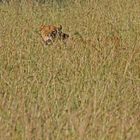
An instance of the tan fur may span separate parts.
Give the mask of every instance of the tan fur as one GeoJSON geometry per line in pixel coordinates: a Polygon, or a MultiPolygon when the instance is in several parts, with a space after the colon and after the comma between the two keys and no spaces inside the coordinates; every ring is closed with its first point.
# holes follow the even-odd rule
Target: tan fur
{"type": "Polygon", "coordinates": [[[59,27],[51,25],[41,25],[40,28],[40,34],[42,38],[46,45],[48,44],[52,44],[57,37],[63,39],[61,40],[65,40],[66,37],[68,37],[67,34],[63,33],[62,33],[61,29],[62,31],[62,26],[60,25],[59,27]],[[64,35],[66,35],[66,36],[65,38],[64,35]]]}

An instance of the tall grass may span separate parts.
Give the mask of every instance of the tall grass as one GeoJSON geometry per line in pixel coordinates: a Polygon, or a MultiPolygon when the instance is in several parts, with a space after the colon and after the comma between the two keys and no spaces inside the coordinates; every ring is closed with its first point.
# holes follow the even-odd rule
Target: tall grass
{"type": "Polygon", "coordinates": [[[140,36],[140,17],[139,19],[140,7],[139,2],[135,0],[116,0],[118,1],[107,0],[99,1],[93,0],[83,1],[77,0],[68,2],[60,7],[57,3],[49,4],[41,4],[22,1],[20,3],[15,1],[8,4],[0,4],[0,140],[62,140],[128,140],[139,140],[140,136],[140,36]],[[47,24],[62,25],[65,32],[71,35],[66,45],[60,42],[55,42],[52,46],[46,47],[43,43],[39,35],[38,29],[41,24],[47,24]]]}

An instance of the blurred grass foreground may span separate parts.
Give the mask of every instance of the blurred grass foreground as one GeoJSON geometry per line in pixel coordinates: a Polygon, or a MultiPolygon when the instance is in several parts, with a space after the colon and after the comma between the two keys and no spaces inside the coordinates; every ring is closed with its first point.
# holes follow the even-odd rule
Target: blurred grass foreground
{"type": "Polygon", "coordinates": [[[53,0],[47,1],[13,0],[9,1],[1,0],[0,5],[0,140],[140,140],[140,4],[138,0],[104,0],[100,1],[94,0],[53,0]],[[59,41],[50,46],[46,47],[40,38],[38,30],[41,24],[62,25],[65,32],[69,33],[70,37],[66,45],[59,41]]]}

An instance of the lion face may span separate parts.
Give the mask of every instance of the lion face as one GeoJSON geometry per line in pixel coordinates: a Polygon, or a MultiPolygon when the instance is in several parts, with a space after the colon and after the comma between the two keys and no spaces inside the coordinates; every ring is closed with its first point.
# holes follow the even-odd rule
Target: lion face
{"type": "Polygon", "coordinates": [[[46,45],[50,45],[51,44],[57,39],[64,41],[67,39],[68,39],[69,35],[65,33],[62,32],[62,25],[59,26],[59,27],[51,25],[42,25],[40,28],[40,33],[42,38],[46,45]]]}

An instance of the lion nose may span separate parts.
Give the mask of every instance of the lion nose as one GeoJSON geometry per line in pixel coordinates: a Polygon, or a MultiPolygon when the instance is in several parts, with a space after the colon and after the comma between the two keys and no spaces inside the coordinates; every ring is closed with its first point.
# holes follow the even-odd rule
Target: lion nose
{"type": "Polygon", "coordinates": [[[46,45],[50,45],[52,42],[52,40],[51,39],[47,39],[46,44],[46,45]]]}

